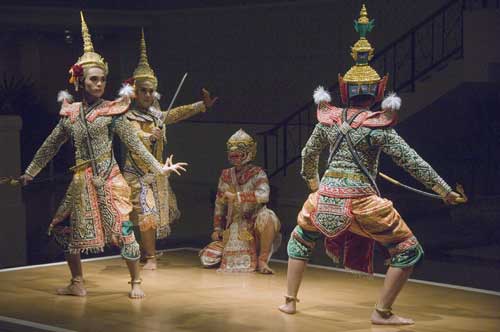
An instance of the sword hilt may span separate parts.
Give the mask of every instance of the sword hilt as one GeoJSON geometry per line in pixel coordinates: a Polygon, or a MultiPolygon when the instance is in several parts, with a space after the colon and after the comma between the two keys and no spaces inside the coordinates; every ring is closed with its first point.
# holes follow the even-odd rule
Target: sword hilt
{"type": "Polygon", "coordinates": [[[10,177],[0,177],[0,185],[3,184],[4,184],[12,186],[17,186],[21,184],[21,182],[18,178],[10,177]]]}
{"type": "Polygon", "coordinates": [[[458,203],[462,204],[468,202],[468,198],[466,194],[465,193],[463,186],[460,184],[456,184],[456,191],[461,197],[456,199],[455,201],[458,203]]]}

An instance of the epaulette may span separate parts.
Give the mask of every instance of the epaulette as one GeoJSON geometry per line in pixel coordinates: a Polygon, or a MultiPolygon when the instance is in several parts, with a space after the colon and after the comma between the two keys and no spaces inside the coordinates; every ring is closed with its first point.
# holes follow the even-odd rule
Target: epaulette
{"type": "Polygon", "coordinates": [[[81,106],[81,102],[77,102],[69,103],[68,101],[64,100],[62,104],[61,109],[59,113],[59,115],[64,117],[68,117],[72,123],[74,123],[80,111],[81,106]]]}
{"type": "MultiPolygon", "coordinates": [[[[371,128],[388,127],[395,125],[397,122],[397,113],[392,111],[380,111],[374,112],[370,111],[366,111],[357,116],[353,123],[351,125],[352,128],[367,127],[371,128]]],[[[342,123],[342,113],[343,109],[334,106],[324,102],[318,106],[317,115],[318,122],[331,127],[335,123],[340,126],[342,123]]],[[[349,109],[347,114],[349,119],[357,110],[355,109],[349,109]]]]}
{"type": "MultiPolygon", "coordinates": [[[[93,122],[97,117],[102,116],[110,116],[124,114],[128,110],[130,103],[130,99],[127,97],[122,97],[112,101],[104,101],[87,115],[86,117],[89,122],[93,122]]],[[[81,107],[81,102],[76,102],[70,103],[65,100],[64,99],[61,109],[59,113],[61,116],[68,117],[73,124],[79,114],[81,107]]]]}

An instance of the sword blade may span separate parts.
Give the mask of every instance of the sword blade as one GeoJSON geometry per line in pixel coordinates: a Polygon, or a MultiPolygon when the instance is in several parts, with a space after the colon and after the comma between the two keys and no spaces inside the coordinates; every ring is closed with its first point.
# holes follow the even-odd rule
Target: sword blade
{"type": "Polygon", "coordinates": [[[379,171],[379,175],[386,180],[398,186],[400,186],[406,189],[425,196],[428,197],[436,199],[442,200],[442,197],[436,194],[426,192],[422,190],[420,190],[404,184],[385,174],[379,171]]]}
{"type": "Polygon", "coordinates": [[[181,80],[173,97],[172,98],[170,103],[167,109],[167,112],[171,109],[178,95],[188,74],[187,71],[183,76],[181,80]]]}
{"type": "Polygon", "coordinates": [[[181,89],[188,74],[187,71],[183,76],[177,88],[165,113],[164,112],[165,115],[161,122],[159,126],[160,129],[163,129],[164,120],[167,118],[170,111],[181,89]]]}

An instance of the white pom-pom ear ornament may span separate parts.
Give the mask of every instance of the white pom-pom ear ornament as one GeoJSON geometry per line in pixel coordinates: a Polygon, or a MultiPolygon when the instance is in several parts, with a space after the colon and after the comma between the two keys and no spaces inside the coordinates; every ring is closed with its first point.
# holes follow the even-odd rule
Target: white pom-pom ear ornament
{"type": "Polygon", "coordinates": [[[73,96],[70,94],[69,94],[67,90],[61,90],[60,92],[59,90],[57,97],[57,101],[60,103],[64,102],[65,100],[69,103],[73,101],[73,96]]]}
{"type": "Polygon", "coordinates": [[[318,86],[315,90],[313,94],[314,102],[318,105],[323,102],[327,102],[328,104],[331,100],[331,97],[328,91],[325,90],[322,86],[318,86]]]}
{"type": "Polygon", "coordinates": [[[156,91],[154,91],[153,96],[156,100],[160,100],[161,96],[161,94],[156,91]]]}
{"type": "Polygon", "coordinates": [[[388,109],[391,110],[396,111],[400,109],[401,107],[402,101],[400,97],[395,93],[391,93],[386,97],[383,99],[381,106],[382,110],[388,109]]]}
{"type": "Polygon", "coordinates": [[[133,98],[134,96],[134,87],[127,83],[124,83],[120,89],[119,92],[119,96],[123,97],[126,96],[126,97],[133,98]]]}

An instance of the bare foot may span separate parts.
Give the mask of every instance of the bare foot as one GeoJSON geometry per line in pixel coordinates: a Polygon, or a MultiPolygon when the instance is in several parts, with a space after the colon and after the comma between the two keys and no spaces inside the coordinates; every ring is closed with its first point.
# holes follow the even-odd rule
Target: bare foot
{"type": "Polygon", "coordinates": [[[296,304],[298,301],[298,299],[291,297],[285,297],[285,304],[281,305],[278,309],[282,312],[288,314],[295,314],[296,312],[296,304]]]}
{"type": "Polygon", "coordinates": [[[87,295],[87,292],[83,285],[83,281],[78,281],[72,280],[70,284],[66,287],[57,289],[56,292],[59,295],[64,295],[79,296],[83,297],[87,295]]]}
{"type": "Polygon", "coordinates": [[[391,312],[381,314],[377,310],[373,310],[371,317],[371,320],[372,324],[381,325],[411,325],[415,323],[412,319],[408,318],[401,317],[396,315],[391,312]]]}
{"type": "Polygon", "coordinates": [[[140,284],[132,284],[131,286],[131,290],[129,293],[129,298],[134,299],[141,299],[145,297],[145,294],[143,290],[141,289],[140,284]]]}
{"type": "Polygon", "coordinates": [[[156,258],[149,258],[151,259],[147,259],[145,265],[143,267],[144,270],[156,270],[157,268],[157,262],[156,258]]]}
{"type": "Polygon", "coordinates": [[[257,271],[262,274],[274,274],[274,271],[270,268],[266,262],[262,261],[258,261],[258,266],[257,271]]]}

